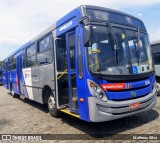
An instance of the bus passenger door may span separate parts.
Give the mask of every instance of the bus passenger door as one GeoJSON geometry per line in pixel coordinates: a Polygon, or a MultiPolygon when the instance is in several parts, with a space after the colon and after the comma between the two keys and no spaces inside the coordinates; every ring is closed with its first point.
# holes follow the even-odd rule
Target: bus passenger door
{"type": "Polygon", "coordinates": [[[67,60],[68,64],[68,88],[69,94],[70,110],[72,112],[77,113],[79,112],[78,105],[78,97],[77,90],[76,75],[77,77],[76,68],[76,36],[75,31],[71,32],[68,32],[66,35],[66,42],[67,52],[68,62],[67,60]]]}

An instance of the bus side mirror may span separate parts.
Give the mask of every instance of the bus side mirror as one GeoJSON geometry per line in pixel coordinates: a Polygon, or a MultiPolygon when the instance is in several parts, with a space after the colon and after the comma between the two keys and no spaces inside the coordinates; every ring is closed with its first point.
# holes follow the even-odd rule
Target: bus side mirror
{"type": "Polygon", "coordinates": [[[84,47],[91,47],[92,45],[91,31],[91,26],[87,25],[88,26],[84,26],[83,34],[84,40],[83,38],[84,43],[84,47]]]}

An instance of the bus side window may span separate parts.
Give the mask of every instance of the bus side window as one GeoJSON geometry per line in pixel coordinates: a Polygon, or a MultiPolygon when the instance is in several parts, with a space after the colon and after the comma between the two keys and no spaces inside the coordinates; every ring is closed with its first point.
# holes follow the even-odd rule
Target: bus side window
{"type": "Polygon", "coordinates": [[[62,39],[57,39],[56,42],[56,55],[57,67],[57,71],[63,71],[67,69],[68,68],[67,61],[67,56],[66,45],[66,41],[62,39]]]}
{"type": "Polygon", "coordinates": [[[47,64],[51,64],[53,61],[53,41],[52,34],[48,35],[50,36],[47,36],[38,42],[38,50],[37,59],[37,63],[40,65],[47,64]]]}
{"type": "Polygon", "coordinates": [[[27,54],[26,59],[26,67],[32,67],[36,66],[36,46],[34,43],[33,45],[29,47],[26,51],[27,54]]]}
{"type": "Polygon", "coordinates": [[[10,59],[9,57],[8,68],[9,71],[17,69],[16,68],[16,55],[12,56],[10,59]]]}

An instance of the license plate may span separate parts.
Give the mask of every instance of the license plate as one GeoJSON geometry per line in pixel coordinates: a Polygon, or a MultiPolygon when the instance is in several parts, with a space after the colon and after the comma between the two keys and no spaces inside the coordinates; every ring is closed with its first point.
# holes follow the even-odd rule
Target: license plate
{"type": "Polygon", "coordinates": [[[132,110],[136,109],[140,107],[140,102],[135,102],[137,103],[130,104],[130,109],[132,110]]]}

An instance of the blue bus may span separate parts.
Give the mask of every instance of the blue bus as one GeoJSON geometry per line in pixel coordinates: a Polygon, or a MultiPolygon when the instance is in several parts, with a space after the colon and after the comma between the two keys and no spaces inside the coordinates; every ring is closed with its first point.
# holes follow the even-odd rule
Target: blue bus
{"type": "Polygon", "coordinates": [[[10,55],[4,59],[4,71],[3,75],[4,85],[7,89],[11,91],[13,97],[19,95],[23,98],[28,98],[37,102],[48,105],[49,112],[54,117],[58,117],[62,111],[63,112],[88,122],[100,122],[113,120],[143,112],[151,109],[156,105],[157,93],[155,86],[155,74],[149,40],[146,28],[142,21],[135,17],[122,12],[101,7],[93,6],[80,6],[63,17],[44,31],[32,39],[10,55]]]}
{"type": "Polygon", "coordinates": [[[4,84],[3,83],[3,70],[0,66],[0,85],[4,84]]]}

